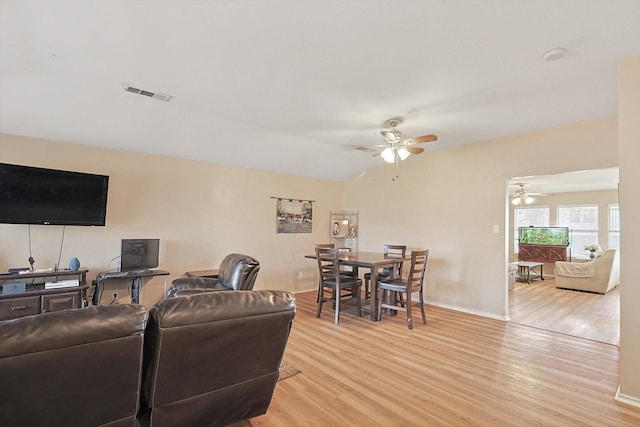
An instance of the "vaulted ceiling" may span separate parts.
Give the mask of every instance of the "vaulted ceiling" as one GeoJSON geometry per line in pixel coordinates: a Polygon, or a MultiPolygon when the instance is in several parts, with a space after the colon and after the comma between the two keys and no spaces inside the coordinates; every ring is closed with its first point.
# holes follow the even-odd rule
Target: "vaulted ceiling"
{"type": "Polygon", "coordinates": [[[384,163],[380,158],[350,148],[354,145],[382,143],[381,131],[387,118],[403,117],[399,130],[410,137],[434,132],[440,140],[425,145],[425,157],[431,151],[612,115],[617,113],[617,59],[640,53],[640,1],[609,0],[575,1],[347,1],[343,0],[189,1],[16,1],[0,0],[0,132],[206,161],[303,176],[343,181],[384,163]],[[169,103],[124,91],[123,82],[148,91],[172,96],[169,103]],[[545,62],[544,53],[558,46],[567,49],[563,59],[545,62]]]}

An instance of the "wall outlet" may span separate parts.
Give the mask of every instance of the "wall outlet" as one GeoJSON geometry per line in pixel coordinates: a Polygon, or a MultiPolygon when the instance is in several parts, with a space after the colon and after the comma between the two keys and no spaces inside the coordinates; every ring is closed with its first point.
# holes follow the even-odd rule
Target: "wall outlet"
{"type": "Polygon", "coordinates": [[[303,277],[303,273],[304,272],[300,271],[298,273],[298,279],[302,279],[303,277]]]}
{"type": "Polygon", "coordinates": [[[493,228],[493,232],[494,234],[498,234],[500,233],[500,229],[499,225],[494,225],[493,228]]]}

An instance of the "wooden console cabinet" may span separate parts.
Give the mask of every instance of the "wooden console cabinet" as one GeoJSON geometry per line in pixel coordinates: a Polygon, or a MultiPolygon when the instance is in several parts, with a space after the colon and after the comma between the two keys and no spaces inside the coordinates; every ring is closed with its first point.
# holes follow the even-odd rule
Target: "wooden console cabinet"
{"type": "Polygon", "coordinates": [[[0,320],[7,320],[47,312],[86,307],[86,275],[89,270],[81,269],[77,271],[65,270],[54,272],[46,272],[22,274],[0,274],[0,285],[13,282],[26,282],[26,292],[13,294],[0,293],[0,320]],[[79,286],[51,289],[45,289],[45,282],[74,279],[79,279],[79,286]]]}
{"type": "Polygon", "coordinates": [[[521,261],[544,262],[567,261],[571,261],[571,257],[570,248],[567,246],[543,245],[537,244],[521,244],[519,246],[519,250],[518,259],[521,261]]]}

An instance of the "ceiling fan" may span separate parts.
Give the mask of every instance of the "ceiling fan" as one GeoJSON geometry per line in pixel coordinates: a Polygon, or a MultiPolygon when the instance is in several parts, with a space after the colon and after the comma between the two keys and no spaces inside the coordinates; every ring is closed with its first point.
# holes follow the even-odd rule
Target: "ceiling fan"
{"type": "MultiPolygon", "coordinates": [[[[368,145],[354,145],[353,148],[359,150],[367,152],[375,152],[376,157],[379,154],[385,162],[394,164],[394,170],[397,171],[398,164],[400,160],[404,160],[411,154],[420,154],[424,152],[424,148],[416,145],[419,144],[437,141],[438,137],[434,134],[424,135],[413,138],[406,138],[404,134],[395,128],[402,123],[402,118],[395,118],[385,121],[390,130],[382,130],[380,133],[384,140],[384,144],[368,145]]],[[[394,180],[399,177],[395,175],[394,180]]]]}
{"type": "Polygon", "coordinates": [[[535,198],[532,196],[547,196],[546,194],[538,193],[530,193],[524,188],[526,184],[522,183],[515,183],[511,185],[517,185],[519,187],[512,196],[513,197],[511,201],[513,205],[517,206],[523,204],[529,205],[535,201],[535,198]]]}

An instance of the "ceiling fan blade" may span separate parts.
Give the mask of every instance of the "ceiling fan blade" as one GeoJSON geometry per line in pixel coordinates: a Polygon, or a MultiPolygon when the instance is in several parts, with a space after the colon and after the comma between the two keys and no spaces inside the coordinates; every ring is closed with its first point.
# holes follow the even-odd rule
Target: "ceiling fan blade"
{"type": "Polygon", "coordinates": [[[380,133],[383,137],[385,141],[392,143],[399,142],[397,139],[395,134],[391,131],[382,130],[384,131],[380,131],[380,133]]]}
{"type": "Polygon", "coordinates": [[[380,151],[388,147],[390,145],[386,144],[376,144],[372,145],[351,145],[351,148],[354,149],[364,151],[378,150],[380,151]]]}
{"type": "Polygon", "coordinates": [[[438,140],[437,136],[433,134],[428,134],[430,135],[425,135],[417,137],[415,137],[411,139],[413,143],[420,143],[433,142],[438,140]]]}
{"type": "Polygon", "coordinates": [[[405,149],[412,154],[419,154],[423,152],[424,152],[424,148],[410,145],[411,146],[406,146],[405,149]]]}

